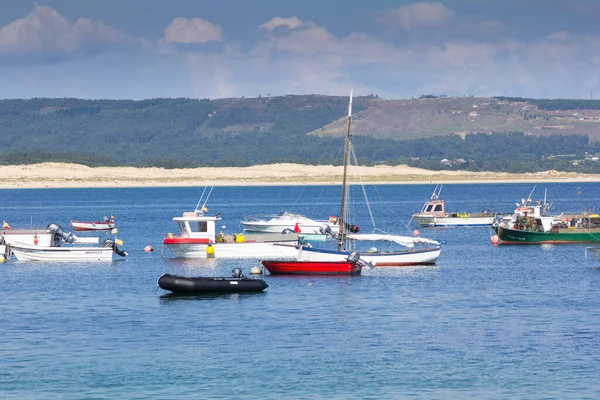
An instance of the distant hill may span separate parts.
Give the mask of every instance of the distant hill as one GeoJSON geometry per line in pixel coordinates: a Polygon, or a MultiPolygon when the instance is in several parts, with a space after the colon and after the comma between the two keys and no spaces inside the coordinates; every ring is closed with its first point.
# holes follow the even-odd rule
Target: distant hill
{"type": "MultiPolygon", "coordinates": [[[[315,95],[290,95],[275,97],[216,99],[152,99],[144,101],[59,99],[0,100],[0,164],[16,164],[48,161],[73,162],[89,165],[120,165],[176,167],[215,166],[241,166],[287,162],[307,164],[335,164],[341,162],[342,139],[346,129],[347,97],[315,95]]],[[[438,168],[441,159],[450,159],[443,168],[490,169],[489,161],[508,157],[494,148],[509,151],[512,160],[536,163],[538,168],[547,167],[548,160],[561,161],[562,168],[570,168],[564,159],[555,158],[567,154],[576,159],[596,150],[596,143],[600,141],[600,100],[548,100],[513,98],[438,97],[426,96],[417,99],[387,100],[371,95],[354,98],[352,133],[360,150],[359,157],[363,164],[388,164],[411,163],[428,168],[438,168]],[[460,164],[452,163],[452,159],[464,159],[460,164]]]]}
{"type": "MultiPolygon", "coordinates": [[[[463,136],[468,133],[478,133],[521,132],[534,135],[560,134],[565,135],[586,135],[593,141],[600,141],[600,101],[562,100],[542,100],[515,98],[442,97],[438,98],[425,97],[416,99],[404,100],[364,99],[361,104],[364,108],[353,117],[353,134],[358,135],[366,135],[397,140],[415,139],[447,134],[458,134],[463,136]],[[578,107],[591,107],[584,110],[578,107]]],[[[316,135],[344,135],[346,121],[342,118],[310,133],[316,135]]]]}

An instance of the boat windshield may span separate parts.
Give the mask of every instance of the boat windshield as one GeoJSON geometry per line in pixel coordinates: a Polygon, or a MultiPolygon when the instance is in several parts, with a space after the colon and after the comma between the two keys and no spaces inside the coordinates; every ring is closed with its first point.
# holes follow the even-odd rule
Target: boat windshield
{"type": "Polygon", "coordinates": [[[208,225],[206,221],[178,221],[179,228],[182,233],[208,233],[208,225]]]}

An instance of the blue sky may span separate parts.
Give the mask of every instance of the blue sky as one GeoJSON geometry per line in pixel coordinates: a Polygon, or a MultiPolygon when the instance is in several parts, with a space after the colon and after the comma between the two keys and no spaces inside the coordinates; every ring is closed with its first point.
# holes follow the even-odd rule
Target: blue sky
{"type": "Polygon", "coordinates": [[[410,98],[426,94],[456,96],[518,96],[544,98],[600,98],[600,0],[450,0],[428,1],[380,0],[306,0],[293,2],[277,0],[111,0],[93,1],[71,0],[2,0],[0,16],[0,98],[63,97],[124,99],[163,97],[212,98],[316,93],[321,94],[347,95],[352,87],[357,94],[375,94],[385,98],[410,98]]]}

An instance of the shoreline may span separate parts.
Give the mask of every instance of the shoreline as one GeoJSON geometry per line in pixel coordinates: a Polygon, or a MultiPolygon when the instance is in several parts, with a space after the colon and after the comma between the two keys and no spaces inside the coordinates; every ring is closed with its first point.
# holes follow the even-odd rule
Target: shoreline
{"type": "MultiPolygon", "coordinates": [[[[62,188],[110,188],[207,186],[287,186],[310,185],[341,185],[343,170],[343,166],[316,166],[297,164],[278,164],[247,167],[207,167],[188,169],[140,168],[130,167],[89,167],[77,164],[55,163],[42,163],[32,165],[0,166],[0,187],[7,189],[62,188]]],[[[402,165],[396,166],[354,167],[349,169],[349,184],[463,184],[565,182],[600,182],[600,174],[582,174],[552,171],[518,174],[486,172],[451,171],[431,171],[402,165]]]]}

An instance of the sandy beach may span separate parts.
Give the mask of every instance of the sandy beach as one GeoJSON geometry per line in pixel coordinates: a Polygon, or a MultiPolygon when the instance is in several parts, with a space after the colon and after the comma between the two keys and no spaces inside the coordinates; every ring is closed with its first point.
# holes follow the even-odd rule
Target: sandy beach
{"type": "MultiPolygon", "coordinates": [[[[282,164],[241,167],[178,169],[119,167],[98,167],[94,168],[76,164],[54,163],[42,163],[34,165],[0,166],[0,185],[4,188],[72,188],[101,187],[138,187],[203,186],[210,185],[223,186],[341,184],[343,170],[341,166],[311,166],[296,164],[282,164]]],[[[553,171],[519,174],[479,172],[432,171],[404,166],[379,166],[375,167],[354,167],[349,170],[350,183],[391,184],[415,184],[430,183],[434,184],[508,182],[600,182],[600,175],[588,175],[553,171]]]]}

